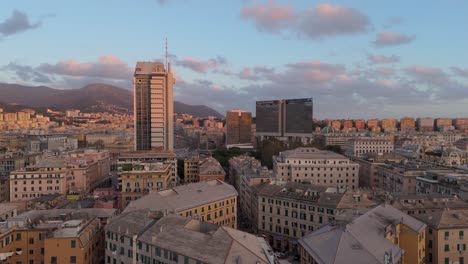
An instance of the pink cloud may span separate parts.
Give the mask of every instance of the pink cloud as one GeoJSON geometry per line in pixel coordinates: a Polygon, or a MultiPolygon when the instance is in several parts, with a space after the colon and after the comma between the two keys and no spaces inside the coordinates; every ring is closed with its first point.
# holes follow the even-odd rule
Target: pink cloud
{"type": "Polygon", "coordinates": [[[265,3],[257,3],[251,6],[245,6],[242,8],[241,15],[242,18],[250,20],[254,20],[256,26],[259,31],[274,32],[278,32],[282,29],[288,27],[293,23],[296,18],[292,5],[281,5],[272,0],[265,3]]]}
{"type": "Polygon", "coordinates": [[[398,45],[407,44],[413,41],[415,37],[414,35],[408,35],[396,32],[379,32],[376,36],[376,38],[374,42],[373,42],[375,46],[380,47],[389,46],[393,46],[398,45]]]}
{"type": "Polygon", "coordinates": [[[206,61],[204,61],[191,57],[187,57],[181,60],[175,60],[175,65],[178,66],[191,69],[192,70],[199,73],[206,73],[211,70],[217,70],[224,65],[228,64],[227,63],[226,59],[222,57],[218,56],[218,57],[210,59],[206,61]]]}

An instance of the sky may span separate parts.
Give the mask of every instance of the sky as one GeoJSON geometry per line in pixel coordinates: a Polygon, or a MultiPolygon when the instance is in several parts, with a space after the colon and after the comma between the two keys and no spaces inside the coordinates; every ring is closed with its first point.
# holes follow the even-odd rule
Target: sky
{"type": "Polygon", "coordinates": [[[318,1],[256,0],[98,0],[65,1],[59,0],[17,0],[0,2],[0,82],[47,86],[60,89],[74,89],[92,83],[107,83],[131,90],[133,70],[137,61],[160,61],[164,59],[166,37],[168,44],[168,52],[176,79],[174,90],[175,100],[190,104],[205,104],[223,113],[227,110],[237,108],[255,112],[255,100],[263,100],[313,97],[315,118],[373,118],[413,116],[454,117],[468,116],[468,35],[466,29],[468,22],[468,0],[437,1],[405,0],[384,1],[366,0],[318,1]]]}

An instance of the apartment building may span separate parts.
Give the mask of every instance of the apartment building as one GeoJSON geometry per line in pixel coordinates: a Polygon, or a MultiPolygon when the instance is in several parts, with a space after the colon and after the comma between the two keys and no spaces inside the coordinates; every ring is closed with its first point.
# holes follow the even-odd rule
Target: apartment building
{"type": "Polygon", "coordinates": [[[461,264],[468,260],[468,253],[467,249],[468,239],[465,235],[468,231],[468,209],[458,210],[446,209],[431,213],[418,215],[414,216],[421,221],[427,224],[428,227],[426,231],[426,263],[448,264],[457,263],[461,264]]]}
{"type": "Polygon", "coordinates": [[[271,182],[274,178],[273,172],[265,167],[262,167],[260,162],[254,158],[249,156],[238,156],[229,160],[230,176],[230,181],[239,193],[238,203],[239,213],[239,220],[243,229],[257,232],[258,228],[258,203],[257,194],[261,184],[271,182]]]}
{"type": "Polygon", "coordinates": [[[403,132],[414,132],[416,127],[416,121],[414,118],[410,117],[404,117],[400,119],[400,130],[403,132]]]}
{"type": "Polygon", "coordinates": [[[123,212],[128,212],[140,209],[149,209],[152,211],[159,211],[177,214],[183,216],[195,217],[200,220],[220,225],[229,226],[235,228],[237,227],[237,200],[238,194],[234,187],[220,180],[213,180],[211,181],[201,182],[184,185],[161,191],[150,193],[135,201],[129,203],[123,212]]]}
{"type": "Polygon", "coordinates": [[[376,205],[376,203],[368,199],[367,194],[359,191],[354,192],[338,193],[334,190],[329,191],[327,187],[300,183],[290,182],[283,185],[269,184],[265,184],[260,187],[257,193],[258,205],[258,233],[267,238],[272,247],[276,249],[297,252],[297,240],[320,227],[334,221],[337,215],[349,209],[355,210],[368,208],[376,205]]]}
{"type": "Polygon", "coordinates": [[[88,194],[108,177],[110,172],[110,153],[106,150],[93,150],[89,149],[89,150],[78,151],[68,154],[64,157],[67,161],[71,171],[70,175],[67,179],[67,186],[69,193],[82,194],[88,194]]]}
{"type": "Polygon", "coordinates": [[[359,187],[370,188],[376,188],[377,186],[376,182],[377,172],[377,166],[383,165],[387,162],[392,163],[399,163],[404,162],[405,158],[399,155],[392,153],[387,153],[382,155],[375,153],[368,153],[359,158],[355,157],[352,158],[353,161],[359,164],[359,187]]]}
{"type": "Polygon", "coordinates": [[[199,160],[199,181],[203,182],[204,181],[216,180],[220,180],[224,181],[226,173],[220,163],[215,159],[211,157],[206,157],[199,160]]]}
{"type": "Polygon", "coordinates": [[[361,137],[359,138],[355,138],[350,140],[346,142],[344,149],[345,151],[345,155],[350,157],[352,156],[360,158],[369,153],[375,153],[380,154],[391,153],[394,149],[394,142],[385,138],[365,138],[361,137]]]}
{"type": "Polygon", "coordinates": [[[132,167],[125,167],[120,176],[122,183],[122,209],[131,202],[140,198],[152,191],[158,191],[166,189],[171,186],[172,163],[141,163],[133,165],[132,167]]]}
{"type": "Polygon", "coordinates": [[[263,238],[224,226],[220,226],[187,217],[171,214],[167,215],[155,213],[147,209],[141,209],[127,213],[124,213],[110,222],[105,228],[106,238],[105,263],[184,263],[188,264],[205,263],[209,264],[230,263],[247,263],[270,264],[275,263],[275,258],[271,249],[263,238]]]}
{"type": "Polygon", "coordinates": [[[123,171],[127,171],[131,169],[134,165],[138,165],[141,163],[168,163],[172,164],[171,169],[171,175],[170,186],[175,186],[179,181],[177,173],[177,158],[174,152],[170,151],[135,151],[133,152],[126,152],[121,154],[117,159],[117,169],[118,175],[119,189],[122,190],[122,179],[121,175],[123,171]]]}
{"type": "Polygon", "coordinates": [[[341,189],[354,189],[358,187],[358,180],[359,164],[353,162],[344,156],[330,151],[319,150],[315,148],[298,148],[296,149],[282,152],[278,155],[273,157],[273,170],[276,178],[286,181],[299,182],[306,182],[322,186],[337,187],[341,189]]]}
{"type": "Polygon", "coordinates": [[[5,221],[9,218],[15,217],[17,214],[17,206],[6,204],[0,204],[0,222],[4,222],[5,221]]]}
{"type": "Polygon", "coordinates": [[[301,261],[302,264],[349,263],[379,263],[383,264],[394,263],[422,264],[427,263],[425,257],[426,251],[425,240],[426,224],[388,205],[380,205],[353,220],[351,223],[344,225],[327,225],[299,240],[301,261]]]}
{"type": "Polygon", "coordinates": [[[16,152],[7,152],[0,155],[0,202],[8,201],[10,197],[9,178],[10,172],[24,168],[31,165],[35,164],[39,155],[38,153],[30,154],[32,153],[26,153],[20,151],[16,152]]]}
{"type": "Polygon", "coordinates": [[[188,158],[184,159],[184,181],[187,185],[187,183],[192,183],[199,182],[199,157],[197,156],[193,156],[188,158]]]}
{"type": "Polygon", "coordinates": [[[382,119],[381,122],[381,127],[384,132],[396,132],[397,130],[397,120],[392,118],[388,118],[386,119],[382,119]]]}
{"type": "Polygon", "coordinates": [[[112,209],[57,209],[51,210],[28,211],[9,219],[0,225],[0,258],[3,263],[45,263],[49,264],[70,263],[77,263],[92,264],[104,261],[103,255],[104,249],[103,233],[102,226],[106,223],[108,219],[116,214],[116,210],[112,209]]]}
{"type": "Polygon", "coordinates": [[[70,175],[71,171],[66,161],[48,159],[40,162],[35,165],[24,168],[10,173],[10,201],[14,202],[17,201],[26,201],[34,199],[44,195],[54,194],[67,195],[67,177],[70,175]]]}

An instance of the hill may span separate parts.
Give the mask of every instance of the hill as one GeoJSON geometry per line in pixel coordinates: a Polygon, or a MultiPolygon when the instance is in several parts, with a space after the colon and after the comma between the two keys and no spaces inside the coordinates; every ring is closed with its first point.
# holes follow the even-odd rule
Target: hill
{"type": "MultiPolygon", "coordinates": [[[[29,86],[14,84],[0,83],[0,100],[4,105],[9,104],[17,104],[24,108],[30,107],[37,108],[50,108],[59,110],[72,109],[78,109],[84,112],[114,111],[121,112],[128,112],[133,110],[133,96],[132,92],[126,89],[106,84],[91,84],[78,89],[56,89],[44,86],[29,86]]],[[[177,113],[187,113],[196,116],[203,117],[213,115],[211,116],[223,117],[218,112],[204,105],[190,105],[175,101],[173,110],[177,113]]]]}

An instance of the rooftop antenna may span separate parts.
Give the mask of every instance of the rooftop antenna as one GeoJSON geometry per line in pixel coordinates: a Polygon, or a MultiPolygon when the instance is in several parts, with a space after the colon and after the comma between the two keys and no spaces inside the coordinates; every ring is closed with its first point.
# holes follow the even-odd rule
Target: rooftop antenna
{"type": "Polygon", "coordinates": [[[167,42],[167,38],[166,36],[165,43],[165,65],[167,70],[168,68],[168,47],[167,42]]]}

